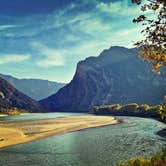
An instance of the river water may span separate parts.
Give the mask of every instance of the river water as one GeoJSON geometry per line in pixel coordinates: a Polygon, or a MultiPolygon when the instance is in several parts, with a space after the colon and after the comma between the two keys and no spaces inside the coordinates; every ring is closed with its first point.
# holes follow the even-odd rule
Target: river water
{"type": "MultiPolygon", "coordinates": [[[[132,117],[116,117],[124,122],[119,124],[103,127],[99,127],[65,134],[44,139],[7,148],[0,149],[0,166],[115,166],[119,160],[126,160],[138,156],[143,156],[147,157],[159,152],[162,148],[166,146],[166,140],[156,135],[155,133],[160,130],[166,127],[166,125],[160,122],[151,119],[132,117]]],[[[68,116],[82,115],[84,114],[57,113],[51,113],[49,114],[37,114],[20,116],[10,117],[1,117],[0,120],[15,120],[34,119],[38,119],[68,116]]]]}

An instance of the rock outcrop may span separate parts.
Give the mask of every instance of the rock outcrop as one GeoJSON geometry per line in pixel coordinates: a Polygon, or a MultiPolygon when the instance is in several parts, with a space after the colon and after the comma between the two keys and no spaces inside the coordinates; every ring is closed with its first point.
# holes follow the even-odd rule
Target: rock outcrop
{"type": "Polygon", "coordinates": [[[92,107],[96,105],[112,104],[116,103],[123,104],[133,103],[144,104],[158,104],[162,101],[163,97],[166,93],[166,71],[163,71],[161,75],[159,76],[152,72],[150,68],[149,64],[141,61],[138,57],[138,49],[130,49],[122,47],[112,47],[109,49],[104,51],[97,57],[90,57],[85,60],[78,63],[75,75],[71,82],[61,89],[55,94],[39,102],[48,110],[55,111],[87,111],[92,107]]]}
{"type": "Polygon", "coordinates": [[[0,79],[0,112],[10,109],[14,108],[21,109],[31,112],[41,112],[42,110],[42,109],[38,102],[34,100],[20,92],[16,89],[9,83],[5,80],[1,78],[0,79]]]}

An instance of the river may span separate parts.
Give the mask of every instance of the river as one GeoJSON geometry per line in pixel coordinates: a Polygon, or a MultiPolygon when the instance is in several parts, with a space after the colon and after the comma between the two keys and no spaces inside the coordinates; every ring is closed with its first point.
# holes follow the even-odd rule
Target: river
{"type": "MultiPolygon", "coordinates": [[[[115,166],[119,160],[126,160],[138,156],[143,156],[147,157],[152,155],[160,151],[166,144],[165,140],[159,136],[154,133],[166,127],[166,125],[162,123],[155,120],[151,119],[132,117],[116,117],[124,122],[119,124],[110,126],[100,127],[78,131],[48,138],[6,148],[0,150],[0,166],[115,166]]],[[[9,117],[1,117],[0,120],[16,120],[33,119],[54,118],[59,117],[80,115],[84,115],[86,114],[60,113],[50,113],[46,114],[39,114],[25,115],[9,117]]]]}

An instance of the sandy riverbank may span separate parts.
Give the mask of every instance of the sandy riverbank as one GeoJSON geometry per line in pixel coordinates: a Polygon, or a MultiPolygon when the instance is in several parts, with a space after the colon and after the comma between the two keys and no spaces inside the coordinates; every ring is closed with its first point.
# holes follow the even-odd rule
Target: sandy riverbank
{"type": "Polygon", "coordinates": [[[72,116],[68,117],[59,118],[51,119],[34,120],[18,121],[6,121],[0,122],[0,148],[14,145],[32,141],[39,139],[44,138],[55,135],[63,134],[69,132],[80,130],[88,128],[103,126],[108,125],[117,124],[118,122],[117,120],[112,117],[102,116],[72,116]]]}
{"type": "Polygon", "coordinates": [[[7,114],[0,114],[0,118],[1,117],[9,116],[7,114]]]}

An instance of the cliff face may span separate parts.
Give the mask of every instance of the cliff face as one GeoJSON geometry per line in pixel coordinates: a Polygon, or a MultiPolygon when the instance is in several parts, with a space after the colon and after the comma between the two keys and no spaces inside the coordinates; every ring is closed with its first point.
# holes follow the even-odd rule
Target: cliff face
{"type": "Polygon", "coordinates": [[[19,109],[23,109],[28,111],[31,112],[41,112],[42,110],[39,104],[39,103],[27,96],[20,92],[16,89],[9,83],[5,80],[1,78],[0,79],[0,112],[4,109],[6,110],[15,107],[19,109]]]}
{"type": "MultiPolygon", "coordinates": [[[[152,72],[149,65],[142,61],[137,57],[138,51],[137,49],[129,49],[122,47],[112,47],[109,49],[104,51],[97,57],[90,57],[85,60],[78,63],[77,68],[75,75],[73,79],[70,83],[60,90],[55,94],[51,96],[46,99],[39,101],[46,109],[53,111],[88,111],[88,109],[95,105],[112,104],[117,103],[124,104],[136,102],[137,103],[157,104],[161,102],[163,97],[166,92],[166,78],[164,75],[158,76],[152,72]]],[[[162,74],[166,73],[164,70],[162,74]]]]}

